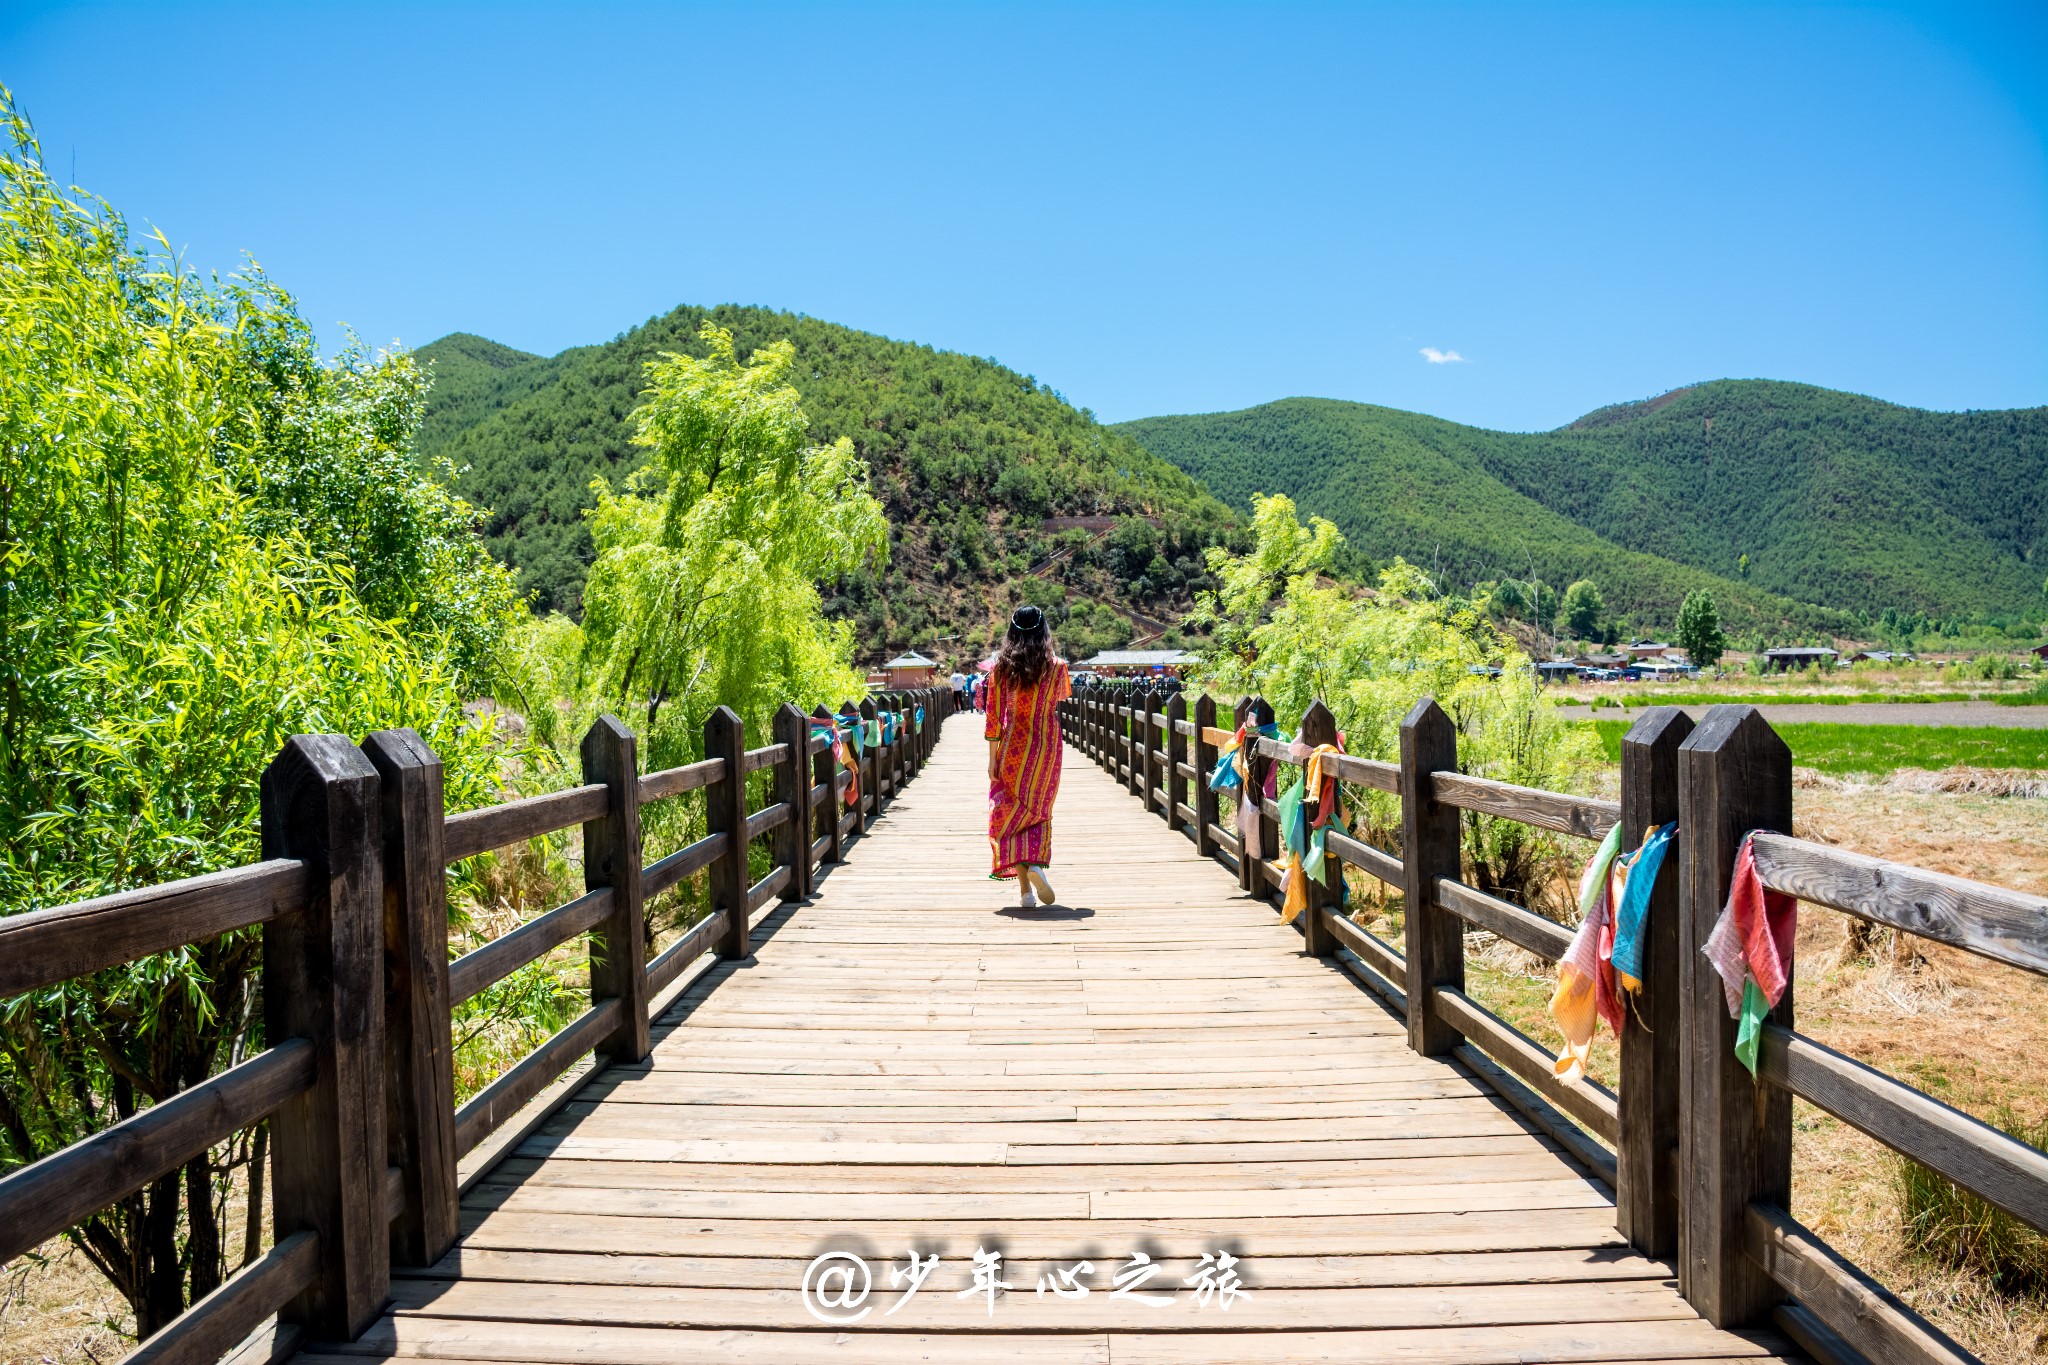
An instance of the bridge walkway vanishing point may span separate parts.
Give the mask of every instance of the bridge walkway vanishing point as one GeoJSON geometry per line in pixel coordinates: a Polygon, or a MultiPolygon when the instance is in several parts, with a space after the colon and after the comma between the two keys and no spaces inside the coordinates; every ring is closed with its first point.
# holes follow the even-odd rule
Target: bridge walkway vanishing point
{"type": "Polygon", "coordinates": [[[1056,908],[1017,911],[1012,886],[989,882],[980,718],[959,716],[924,770],[810,901],[770,909],[750,960],[714,963],[657,1024],[650,1062],[610,1067],[468,1191],[457,1248],[428,1270],[394,1269],[391,1309],[358,1341],[301,1354],[307,1365],[360,1365],[364,1357],[546,1362],[1034,1361],[1241,1365],[1302,1361],[1503,1362],[1776,1359],[1790,1347],[1774,1334],[1715,1331],[1678,1296],[1670,1264],[1634,1255],[1616,1234],[1612,1194],[1466,1070],[1410,1051],[1402,1022],[1337,964],[1302,955],[1300,938],[1070,746],[1055,825],[1056,908]],[[801,1289],[811,1259],[831,1249],[862,1257],[874,1280],[859,1321],[834,1327],[809,1313],[801,1289]],[[1248,1293],[1225,1309],[1184,1284],[1204,1253],[1231,1252],[1248,1293]],[[1007,1294],[967,1297],[976,1250],[1000,1251],[1007,1294]],[[914,1249],[940,1263],[907,1303],[889,1281],[914,1249]],[[1085,1298],[1037,1292],[1041,1274],[1085,1260],[1085,1298]],[[1164,1269],[1147,1285],[1116,1295],[1112,1279],[1141,1251],[1164,1269]]]}

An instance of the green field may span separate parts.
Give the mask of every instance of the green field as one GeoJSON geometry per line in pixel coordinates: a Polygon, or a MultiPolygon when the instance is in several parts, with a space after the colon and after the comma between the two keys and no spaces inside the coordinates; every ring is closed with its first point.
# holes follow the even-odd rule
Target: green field
{"type": "MultiPolygon", "coordinates": [[[[1937,770],[1959,764],[1983,767],[2048,770],[2048,729],[1813,723],[1789,723],[1775,727],[1792,749],[1795,764],[1835,775],[1880,775],[1906,767],[1937,770]]],[[[1603,720],[1579,723],[1595,725],[1610,761],[1619,762],[1621,740],[1632,722],[1603,720]]]]}

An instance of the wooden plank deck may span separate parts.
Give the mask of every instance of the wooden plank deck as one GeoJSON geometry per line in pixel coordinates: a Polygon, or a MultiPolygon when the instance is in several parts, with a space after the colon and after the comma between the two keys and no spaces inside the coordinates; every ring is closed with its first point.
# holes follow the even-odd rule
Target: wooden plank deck
{"type": "Polygon", "coordinates": [[[1614,1235],[1611,1195],[1460,1068],[1411,1054],[1399,1022],[1339,969],[1301,955],[1298,936],[1071,749],[1054,833],[1058,908],[1018,913],[1011,888],[986,880],[984,751],[974,717],[957,717],[929,766],[807,904],[771,914],[753,962],[716,966],[661,1021],[651,1064],[606,1071],[466,1197],[461,1245],[430,1272],[397,1272],[391,1312],[361,1341],[300,1356],[314,1365],[399,1357],[482,1362],[1111,1362],[1115,1365],[1389,1360],[1422,1363],[1776,1360],[1789,1348],[1778,1337],[1713,1331],[1676,1294],[1669,1265],[1630,1254],[1614,1235]],[[834,1328],[807,1313],[800,1289],[810,1260],[830,1249],[862,1256],[875,1278],[860,1321],[834,1328]],[[1249,1294],[1224,1311],[1180,1284],[1205,1251],[1234,1253],[1249,1294]],[[963,1298],[976,1249],[1001,1251],[1007,1295],[963,1298]],[[1164,1268],[1139,1294],[1175,1293],[1162,1307],[1111,1290],[1138,1251],[1164,1268]],[[890,1275],[913,1249],[941,1262],[902,1307],[890,1275]],[[1043,1273],[1086,1259],[1086,1298],[1037,1292],[1043,1273]]]}

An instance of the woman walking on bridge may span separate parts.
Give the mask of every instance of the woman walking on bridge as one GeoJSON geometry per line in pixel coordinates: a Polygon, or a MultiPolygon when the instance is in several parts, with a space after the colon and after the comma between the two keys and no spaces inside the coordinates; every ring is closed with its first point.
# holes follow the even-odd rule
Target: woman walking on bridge
{"type": "Polygon", "coordinates": [[[1035,894],[1050,906],[1055,897],[1044,871],[1050,860],[1050,821],[1059,784],[1063,742],[1056,706],[1071,694],[1067,664],[1055,656],[1048,622],[1039,607],[1027,605],[1016,608],[985,688],[985,736],[989,742],[990,811],[989,834],[993,850],[993,878],[1018,880],[1020,908],[1033,907],[1035,894]]]}

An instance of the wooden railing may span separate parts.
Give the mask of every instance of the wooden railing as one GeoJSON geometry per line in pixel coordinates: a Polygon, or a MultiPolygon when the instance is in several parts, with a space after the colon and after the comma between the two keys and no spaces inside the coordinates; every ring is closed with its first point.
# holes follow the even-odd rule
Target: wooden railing
{"type": "Polygon", "coordinates": [[[387,1303],[391,1264],[430,1266],[453,1246],[458,1230],[458,1162],[591,1052],[602,1064],[639,1061],[649,1052],[651,1002],[707,950],[732,960],[750,954],[750,917],[772,900],[798,901],[932,752],[952,693],[942,689],[881,694],[841,708],[843,716],[884,720],[890,740],[863,753],[859,804],[840,812],[849,775],[796,706],[780,708],[769,745],[748,749],[739,717],[721,706],[704,725],[705,761],[642,775],[633,734],[612,716],[601,717],[582,740],[583,787],[472,811],[445,813],[440,762],[412,730],[378,731],[357,745],[340,735],[295,735],[261,779],[264,862],[0,920],[0,1000],[234,931],[262,930],[265,1051],[106,1130],[0,1178],[0,1263],[29,1250],[264,1119],[272,1123],[274,1245],[127,1358],[147,1363],[215,1361],[275,1314],[287,1328],[278,1341],[354,1338],[387,1303]],[[590,1007],[457,1110],[454,1103],[451,1009],[572,939],[590,934],[590,1007]],[[586,893],[450,962],[445,868],[466,858],[580,824],[586,893]],[[712,913],[650,961],[644,939],[643,902],[699,871],[709,871],[712,913]],[[642,866],[640,813],[643,804],[704,790],[708,834],[682,850],[642,866]],[[770,803],[750,812],[746,776],[770,771],[770,803]],[[749,851],[755,839],[769,840],[770,871],[752,881],[749,851]]]}
{"type": "MultiPolygon", "coordinates": [[[[1681,1292],[1715,1326],[1778,1325],[1821,1361],[1956,1362],[1974,1358],[1790,1215],[1792,1098],[1796,1095],[2042,1231],[2048,1231],[2048,1155],[1794,1030],[1792,989],[1766,1023],[1756,1080],[1738,1062],[1721,983],[1700,950],[1725,903],[1738,844],[1750,832],[1762,881],[1776,891],[2039,974],[2048,974],[2048,900],[1793,839],[1790,751],[1753,707],[1716,705],[1697,726],[1677,707],[1652,707],[1623,738],[1620,802],[1520,787],[1459,772],[1456,727],[1426,698],[1401,723],[1399,762],[1341,758],[1340,780],[1399,797],[1401,846],[1396,854],[1334,830],[1326,838],[1325,873],[1299,920],[1308,953],[1335,957],[1404,1016],[1412,1048],[1463,1063],[1615,1190],[1618,1232],[1646,1255],[1677,1258],[1681,1292]],[[1571,930],[1462,881],[1459,821],[1468,810],[1592,841],[1619,823],[1631,848],[1655,825],[1678,820],[1680,842],[1649,903],[1644,979],[1620,1037],[1618,1089],[1554,1075],[1550,1050],[1479,1004],[1465,990],[1465,931],[1480,928],[1554,963],[1570,946],[1571,930]],[[1403,897],[1405,938],[1399,950],[1353,923],[1341,909],[1345,866],[1386,883],[1403,897]]],[[[1214,699],[1082,686],[1061,712],[1069,738],[1198,848],[1235,866],[1244,890],[1262,900],[1277,897],[1284,876],[1277,857],[1248,858],[1206,779],[1241,724],[1273,722],[1270,705],[1248,697],[1220,722],[1214,699]]],[[[1293,762],[1289,745],[1262,738],[1247,757],[1253,794],[1274,764],[1293,762]]],[[[1300,718],[1299,740],[1311,746],[1335,739],[1334,719],[1319,702],[1300,718]]],[[[1261,851],[1278,854],[1277,806],[1260,799],[1261,851]]]]}

